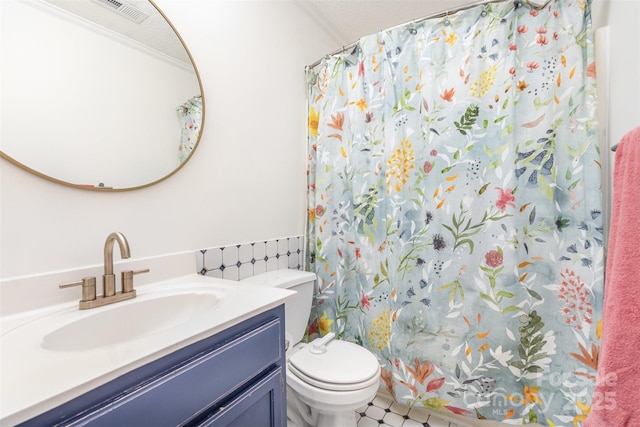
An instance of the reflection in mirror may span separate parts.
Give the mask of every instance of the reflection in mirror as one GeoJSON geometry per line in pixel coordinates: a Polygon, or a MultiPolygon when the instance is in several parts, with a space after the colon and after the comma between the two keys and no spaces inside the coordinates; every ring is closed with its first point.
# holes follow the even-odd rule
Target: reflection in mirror
{"type": "Polygon", "coordinates": [[[200,80],[190,56],[178,35],[152,2],[145,0],[129,0],[125,3],[114,0],[2,0],[1,17],[2,32],[1,69],[2,89],[0,154],[5,158],[39,175],[79,188],[128,190],[147,186],[169,177],[189,159],[196,147],[203,126],[204,110],[200,80]]]}

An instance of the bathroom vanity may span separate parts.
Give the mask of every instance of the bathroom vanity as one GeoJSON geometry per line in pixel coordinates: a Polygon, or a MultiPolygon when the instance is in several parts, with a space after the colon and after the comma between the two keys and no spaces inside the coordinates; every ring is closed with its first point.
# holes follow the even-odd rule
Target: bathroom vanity
{"type": "MultiPolygon", "coordinates": [[[[77,324],[91,325],[97,314],[66,308],[63,316],[60,311],[33,318],[3,334],[2,372],[10,374],[2,382],[3,413],[0,422],[4,425],[43,426],[63,425],[120,426],[168,426],[187,425],[218,426],[286,426],[284,323],[283,302],[294,294],[290,291],[253,286],[199,276],[177,280],[156,288],[139,289],[140,302],[129,303],[138,311],[138,318],[127,319],[133,324],[145,316],[145,309],[152,312],[164,293],[172,303],[177,291],[187,295],[210,285],[218,290],[219,300],[211,307],[188,307],[195,315],[188,319],[181,315],[177,324],[112,342],[105,347],[95,343],[65,341],[66,329],[78,336],[77,324]],[[25,356],[25,352],[33,356],[31,365],[22,367],[16,362],[25,356]],[[43,337],[35,342],[23,342],[31,333],[43,337]],[[176,341],[179,334],[190,336],[176,341]],[[11,346],[11,351],[5,350],[5,344],[11,346]],[[36,373],[46,371],[42,378],[36,373]],[[66,316],[62,322],[54,319],[66,316]],[[69,320],[80,315],[80,320],[69,320]]],[[[117,315],[127,315],[125,302],[117,315]]],[[[183,299],[181,306],[192,304],[189,299],[183,299]]],[[[204,294],[193,301],[202,301],[204,294]]]]}
{"type": "Polygon", "coordinates": [[[96,389],[24,423],[23,426],[85,425],[109,427],[131,425],[167,426],[192,425],[282,426],[286,418],[286,407],[284,401],[284,348],[283,311],[282,306],[265,312],[211,337],[200,341],[126,374],[96,389]]]}

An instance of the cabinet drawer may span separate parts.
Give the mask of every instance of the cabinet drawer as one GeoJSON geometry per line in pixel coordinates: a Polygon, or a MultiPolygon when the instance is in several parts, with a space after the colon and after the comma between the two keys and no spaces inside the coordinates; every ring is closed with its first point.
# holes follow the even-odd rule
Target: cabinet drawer
{"type": "Polygon", "coordinates": [[[89,423],[93,426],[103,426],[107,427],[131,425],[132,420],[136,420],[135,426],[176,426],[198,417],[202,412],[233,394],[251,380],[277,363],[282,357],[282,343],[280,319],[275,319],[229,341],[207,353],[199,355],[178,368],[143,385],[98,408],[70,425],[83,425],[89,423]]]}
{"type": "Polygon", "coordinates": [[[278,402],[284,401],[284,377],[280,366],[229,402],[223,402],[221,406],[215,409],[215,413],[197,426],[201,427],[264,427],[283,426],[286,422],[286,413],[278,402]]]}

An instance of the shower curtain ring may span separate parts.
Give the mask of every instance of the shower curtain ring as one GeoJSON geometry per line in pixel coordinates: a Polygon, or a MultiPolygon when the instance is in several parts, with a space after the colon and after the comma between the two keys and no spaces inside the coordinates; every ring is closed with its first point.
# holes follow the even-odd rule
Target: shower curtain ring
{"type": "Polygon", "coordinates": [[[415,35],[417,34],[417,31],[415,25],[415,20],[412,20],[408,26],[407,28],[410,34],[415,35]]]}
{"type": "Polygon", "coordinates": [[[445,15],[444,25],[446,26],[450,25],[450,22],[448,14],[448,10],[446,10],[445,15]]]}

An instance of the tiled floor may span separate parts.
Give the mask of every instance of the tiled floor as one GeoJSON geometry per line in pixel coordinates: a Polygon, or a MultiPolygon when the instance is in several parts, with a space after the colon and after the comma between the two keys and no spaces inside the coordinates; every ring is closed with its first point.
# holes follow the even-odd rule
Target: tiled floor
{"type": "Polygon", "coordinates": [[[420,408],[411,408],[397,403],[387,396],[379,395],[366,406],[356,411],[356,417],[358,420],[358,427],[462,427],[457,424],[451,423],[434,415],[430,415],[424,410],[420,408]]]}

